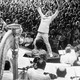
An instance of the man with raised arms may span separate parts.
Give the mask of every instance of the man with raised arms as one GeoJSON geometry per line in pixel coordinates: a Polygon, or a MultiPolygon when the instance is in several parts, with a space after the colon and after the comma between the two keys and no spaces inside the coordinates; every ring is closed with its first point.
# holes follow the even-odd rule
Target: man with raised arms
{"type": "Polygon", "coordinates": [[[51,10],[47,11],[46,14],[43,14],[41,9],[42,8],[38,6],[37,9],[37,10],[39,13],[41,17],[41,21],[39,26],[37,35],[34,41],[34,45],[36,49],[35,42],[36,44],[36,40],[40,39],[44,39],[43,40],[46,45],[47,51],[48,52],[50,57],[53,57],[52,49],[51,48],[48,37],[49,31],[49,27],[52,21],[58,16],[59,10],[59,5],[57,1],[57,3],[58,7],[55,12],[54,15],[51,10]]]}

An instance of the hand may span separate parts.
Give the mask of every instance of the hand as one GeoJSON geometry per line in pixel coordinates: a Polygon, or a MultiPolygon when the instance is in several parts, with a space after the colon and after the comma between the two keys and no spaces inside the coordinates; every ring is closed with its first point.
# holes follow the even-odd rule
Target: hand
{"type": "Polygon", "coordinates": [[[59,0],[56,0],[58,8],[59,10],[60,5],[58,1],[59,0]]]}
{"type": "Polygon", "coordinates": [[[40,5],[39,2],[34,2],[34,6],[37,8],[41,6],[40,5]]]}

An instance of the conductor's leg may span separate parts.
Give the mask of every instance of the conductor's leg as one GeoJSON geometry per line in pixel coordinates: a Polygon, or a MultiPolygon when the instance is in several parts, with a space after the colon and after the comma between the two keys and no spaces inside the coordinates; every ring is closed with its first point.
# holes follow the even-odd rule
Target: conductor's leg
{"type": "Polygon", "coordinates": [[[44,41],[44,42],[46,45],[47,50],[51,58],[53,56],[51,47],[49,42],[48,35],[49,34],[43,34],[42,37],[44,41]]]}
{"type": "Polygon", "coordinates": [[[39,32],[34,40],[33,44],[35,49],[36,49],[36,40],[42,39],[41,38],[41,36],[39,32]]]}

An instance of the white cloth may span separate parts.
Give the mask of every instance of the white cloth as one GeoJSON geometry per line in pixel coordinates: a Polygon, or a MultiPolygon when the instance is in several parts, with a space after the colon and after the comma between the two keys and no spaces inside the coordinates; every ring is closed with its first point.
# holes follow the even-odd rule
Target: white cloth
{"type": "Polygon", "coordinates": [[[39,28],[38,27],[38,32],[47,33],[49,32],[49,26],[52,21],[52,17],[51,16],[49,17],[41,17],[41,22],[39,28]]]}
{"type": "Polygon", "coordinates": [[[61,56],[60,61],[61,63],[65,63],[68,64],[73,65],[73,64],[77,59],[77,58],[76,54],[74,50],[70,50],[72,51],[70,53],[66,53],[66,54],[61,56]]]}
{"type": "Polygon", "coordinates": [[[67,78],[63,77],[65,78],[59,77],[56,79],[53,80],[72,80],[67,78]]]}
{"type": "Polygon", "coordinates": [[[48,74],[46,75],[44,74],[44,70],[40,69],[36,69],[36,70],[32,68],[33,69],[29,69],[27,73],[29,80],[51,80],[49,75],[48,74]]]}
{"type": "Polygon", "coordinates": [[[13,80],[13,76],[12,72],[8,71],[4,71],[2,80],[13,80]]]}

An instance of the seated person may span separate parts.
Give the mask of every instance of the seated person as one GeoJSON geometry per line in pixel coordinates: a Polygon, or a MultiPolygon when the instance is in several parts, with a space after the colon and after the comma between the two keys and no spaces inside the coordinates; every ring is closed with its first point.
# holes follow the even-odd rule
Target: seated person
{"type": "Polygon", "coordinates": [[[46,50],[43,49],[43,44],[44,44],[42,40],[40,39],[41,40],[37,40],[36,43],[36,49],[33,49],[32,52],[32,56],[33,56],[46,55],[47,57],[47,53],[46,50]]]}
{"type": "Polygon", "coordinates": [[[9,61],[6,60],[5,63],[3,75],[2,80],[13,80],[13,75],[11,71],[10,70],[11,66],[9,61]]]}
{"type": "Polygon", "coordinates": [[[67,80],[65,77],[67,73],[66,68],[62,66],[58,68],[56,72],[57,76],[57,79],[53,79],[56,80],[67,80]]]}
{"type": "Polygon", "coordinates": [[[68,45],[65,49],[65,54],[60,57],[60,62],[63,63],[73,65],[73,64],[77,59],[77,57],[74,49],[69,46],[68,45]]]}
{"type": "Polygon", "coordinates": [[[25,47],[27,47],[33,42],[33,38],[32,38],[30,33],[28,33],[25,37],[24,39],[25,47]]]}
{"type": "Polygon", "coordinates": [[[79,61],[80,55],[80,45],[79,45],[74,48],[76,53],[77,59],[73,64],[75,66],[80,66],[80,59],[79,61]]]}
{"type": "Polygon", "coordinates": [[[78,60],[76,60],[73,64],[73,66],[80,66],[80,61],[78,60]]]}
{"type": "Polygon", "coordinates": [[[44,44],[42,40],[40,39],[41,40],[37,40],[36,43],[36,49],[33,49],[33,50],[29,52],[24,55],[26,58],[26,56],[33,57],[40,56],[41,55],[45,55],[43,56],[47,57],[47,51],[44,49],[43,48],[44,44]]]}
{"type": "Polygon", "coordinates": [[[29,80],[51,80],[50,76],[48,75],[50,74],[46,74],[45,76],[44,71],[46,65],[46,61],[42,59],[39,58],[35,63],[35,64],[34,68],[32,68],[28,69],[26,78],[29,80]],[[36,68],[36,69],[35,70],[35,68],[36,68]]]}

